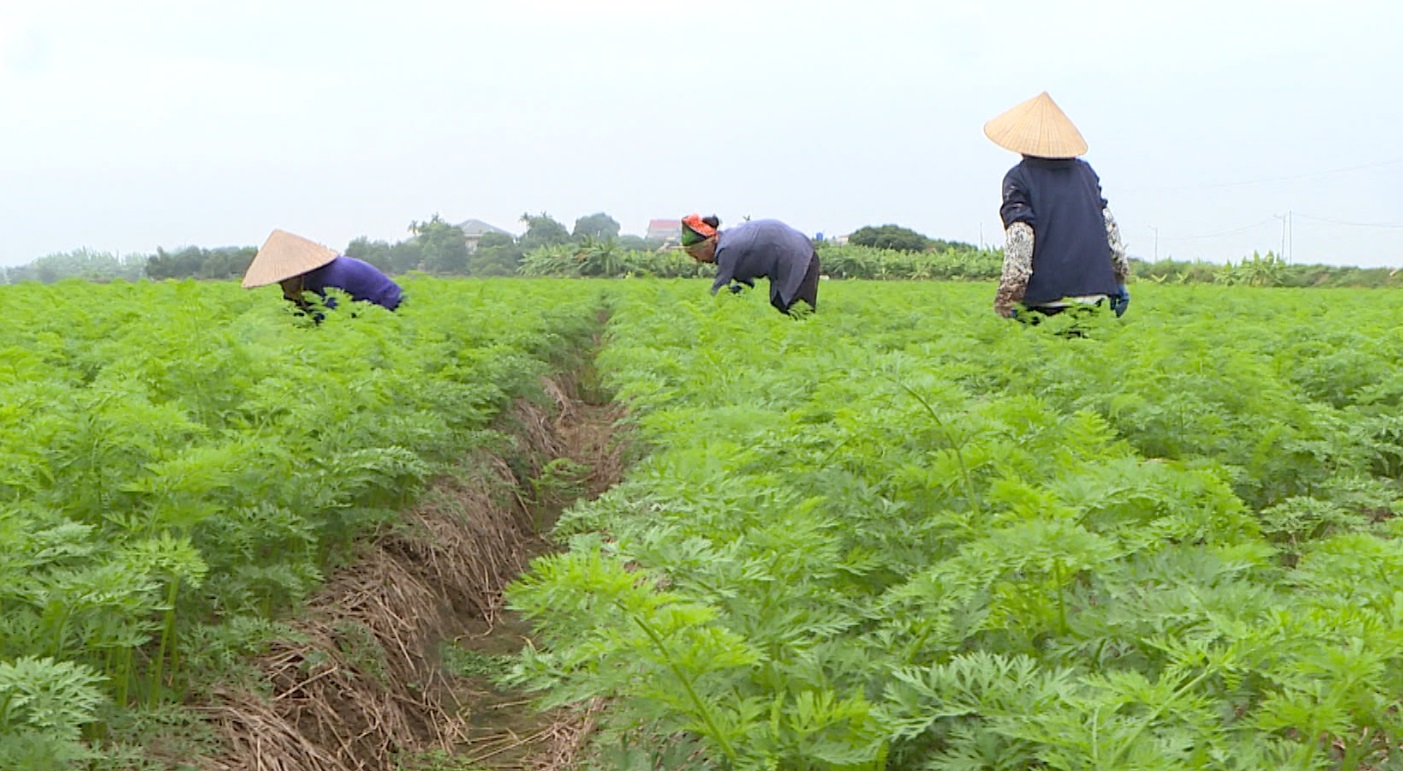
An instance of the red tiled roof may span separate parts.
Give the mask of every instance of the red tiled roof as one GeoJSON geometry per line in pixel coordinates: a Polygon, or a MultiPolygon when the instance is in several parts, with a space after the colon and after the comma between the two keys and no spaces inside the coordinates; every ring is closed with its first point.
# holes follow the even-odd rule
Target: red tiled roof
{"type": "Polygon", "coordinates": [[[649,221],[648,230],[652,231],[657,230],[677,230],[681,228],[681,223],[680,219],[653,219],[649,221]]]}

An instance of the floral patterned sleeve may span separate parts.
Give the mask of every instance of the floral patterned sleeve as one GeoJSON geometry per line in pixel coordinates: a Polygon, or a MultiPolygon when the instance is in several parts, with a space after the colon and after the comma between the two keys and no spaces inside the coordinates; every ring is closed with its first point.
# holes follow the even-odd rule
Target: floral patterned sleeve
{"type": "Polygon", "coordinates": [[[1122,240],[1118,226],[1109,208],[1104,208],[1103,212],[1107,237],[1110,248],[1113,271],[1118,284],[1126,285],[1130,270],[1125,246],[1122,240]]]}
{"type": "Polygon", "coordinates": [[[999,316],[1010,317],[1014,309],[1014,305],[1021,301],[1032,273],[1032,261],[1034,242],[1034,232],[1031,226],[1024,222],[1015,222],[1006,229],[1005,253],[1001,277],[994,303],[994,310],[999,316]]]}

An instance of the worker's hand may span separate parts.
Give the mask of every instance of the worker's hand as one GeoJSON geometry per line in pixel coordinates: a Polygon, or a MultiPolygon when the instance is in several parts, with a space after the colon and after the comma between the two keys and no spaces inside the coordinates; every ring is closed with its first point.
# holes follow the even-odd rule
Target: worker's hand
{"type": "Polygon", "coordinates": [[[1130,300],[1130,296],[1127,287],[1123,284],[1119,285],[1116,293],[1111,296],[1111,307],[1117,317],[1122,316],[1128,307],[1130,300]]]}

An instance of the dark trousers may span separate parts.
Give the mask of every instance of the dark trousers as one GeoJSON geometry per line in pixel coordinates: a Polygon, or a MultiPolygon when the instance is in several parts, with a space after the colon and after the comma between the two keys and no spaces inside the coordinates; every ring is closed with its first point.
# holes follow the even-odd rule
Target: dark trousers
{"type": "Polygon", "coordinates": [[[1070,303],[1064,306],[1031,306],[1026,309],[1032,313],[1028,318],[1028,323],[1035,324],[1040,322],[1039,316],[1054,316],[1067,312],[1072,316],[1080,319],[1094,315],[1107,304],[1105,300],[1099,300],[1094,303],[1070,303]]]}
{"type": "Polygon", "coordinates": [[[789,314],[795,303],[802,300],[808,304],[812,310],[816,310],[818,285],[821,271],[819,256],[815,252],[812,256],[803,278],[794,298],[786,305],[780,297],[772,296],[771,301],[773,306],[782,313],[789,314]]]}
{"type": "Polygon", "coordinates": [[[1078,325],[1082,320],[1088,319],[1101,312],[1107,301],[1101,300],[1092,304],[1074,303],[1064,306],[1056,307],[1034,306],[1029,307],[1024,311],[1019,312],[1017,320],[1025,324],[1036,326],[1040,323],[1043,317],[1050,317],[1065,313],[1074,320],[1074,324],[1058,333],[1066,337],[1085,337],[1087,332],[1078,325]]]}

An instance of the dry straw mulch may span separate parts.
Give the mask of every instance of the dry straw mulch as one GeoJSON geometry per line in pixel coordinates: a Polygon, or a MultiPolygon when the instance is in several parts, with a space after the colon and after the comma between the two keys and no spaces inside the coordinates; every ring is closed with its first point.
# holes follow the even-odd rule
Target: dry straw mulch
{"type": "MultiPolygon", "coordinates": [[[[391,769],[401,753],[459,749],[471,758],[493,751],[489,746],[464,747],[475,705],[461,702],[462,692],[439,668],[437,646],[473,625],[491,627],[501,607],[501,589],[524,569],[530,557],[548,547],[533,531],[534,512],[522,494],[522,483],[501,458],[478,458],[476,479],[446,478],[403,518],[402,526],[380,533],[355,565],[337,572],[296,621],[289,622],[299,639],[279,641],[256,663],[272,693],[271,698],[245,689],[223,689],[203,709],[223,740],[224,753],[199,760],[203,771],[362,771],[391,769]]],[[[577,402],[568,381],[545,380],[543,386],[555,403],[553,411],[523,400],[514,407],[508,422],[538,472],[543,458],[569,457],[592,468],[588,489],[593,495],[617,480],[621,471],[616,444],[610,438],[616,411],[577,402]]],[[[590,731],[599,706],[591,705],[527,737],[509,737],[519,757],[522,744],[533,744],[531,767],[568,767],[590,731]]]]}

